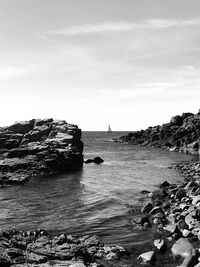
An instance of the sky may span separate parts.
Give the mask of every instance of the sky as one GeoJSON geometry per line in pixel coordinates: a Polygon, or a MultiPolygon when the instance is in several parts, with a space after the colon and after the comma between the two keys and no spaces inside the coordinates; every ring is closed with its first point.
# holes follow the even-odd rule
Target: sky
{"type": "Polygon", "coordinates": [[[63,119],[70,123],[76,124],[83,130],[107,130],[109,123],[114,131],[127,131],[144,129],[149,126],[167,123],[173,115],[189,112],[197,113],[200,107],[200,0],[194,0],[28,0],[0,0],[0,125],[5,126],[21,120],[29,120],[33,118],[46,118],[63,119]]]}

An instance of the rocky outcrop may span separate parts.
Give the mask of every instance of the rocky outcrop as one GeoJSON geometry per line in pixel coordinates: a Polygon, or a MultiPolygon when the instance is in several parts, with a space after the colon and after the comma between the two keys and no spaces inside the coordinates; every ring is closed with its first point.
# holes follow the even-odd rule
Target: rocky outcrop
{"type": "Polygon", "coordinates": [[[114,142],[124,143],[147,146],[148,145],[154,147],[162,147],[167,148],[171,151],[178,151],[186,153],[200,153],[199,147],[200,143],[200,111],[196,114],[191,113],[183,113],[180,117],[179,115],[172,117],[169,123],[163,124],[162,126],[158,126],[150,127],[145,130],[137,131],[121,137],[113,139],[114,142]]]}
{"type": "Polygon", "coordinates": [[[83,144],[81,141],[81,131],[76,125],[70,124],[63,120],[55,120],[51,119],[37,120],[33,119],[33,120],[22,122],[18,122],[8,127],[0,128],[0,185],[4,186],[10,184],[24,183],[30,176],[59,173],[63,173],[69,171],[79,170],[82,166],[83,162],[83,144]]]}
{"type": "Polygon", "coordinates": [[[123,247],[117,246],[105,246],[102,241],[101,238],[95,235],[89,236],[89,235],[80,237],[64,233],[59,236],[52,237],[43,230],[39,229],[34,231],[20,231],[16,230],[0,231],[0,266],[26,267],[27,266],[43,266],[47,267],[54,266],[83,267],[88,266],[92,267],[103,266],[107,261],[111,262],[118,261],[123,256],[127,255],[128,253],[123,247]],[[103,265],[95,263],[100,261],[103,265]]]}

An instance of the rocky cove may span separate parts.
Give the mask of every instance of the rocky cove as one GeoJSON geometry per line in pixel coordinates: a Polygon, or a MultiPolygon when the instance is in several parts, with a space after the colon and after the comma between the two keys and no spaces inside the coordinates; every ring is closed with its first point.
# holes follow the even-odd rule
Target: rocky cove
{"type": "MultiPolygon", "coordinates": [[[[0,266],[42,266],[46,267],[53,266],[72,266],[76,267],[93,266],[142,266],[144,265],[149,266],[153,265],[158,266],[199,266],[199,251],[200,247],[199,234],[199,199],[198,201],[199,190],[200,166],[198,162],[191,163],[177,163],[173,167],[184,176],[184,181],[177,184],[165,181],[158,185],[158,190],[151,192],[145,189],[140,192],[144,204],[137,209],[130,208],[129,214],[130,222],[137,231],[141,231],[145,233],[151,232],[152,240],[148,244],[142,245],[130,253],[120,246],[110,246],[104,245],[103,241],[97,235],[88,235],[78,236],[65,233],[55,236],[41,229],[27,231],[19,230],[2,230],[0,234],[0,266]]],[[[3,134],[8,133],[9,139],[3,139],[4,147],[2,147],[2,165],[10,166],[6,161],[11,159],[20,160],[27,157],[21,155],[19,151],[31,146],[36,142],[37,145],[46,145],[46,140],[51,139],[56,140],[56,145],[50,146],[50,151],[54,151],[57,156],[52,156],[54,164],[48,165],[48,156],[51,160],[51,155],[48,150],[43,154],[47,156],[43,158],[37,156],[42,167],[37,169],[38,165],[34,163],[27,168],[23,169],[23,165],[19,164],[20,168],[7,167],[2,169],[2,175],[6,176],[8,171],[10,177],[14,177],[18,173],[23,175],[28,174],[32,176],[51,174],[60,172],[64,172],[81,169],[83,162],[83,156],[80,165],[68,165],[67,161],[60,163],[60,159],[56,153],[64,151],[65,159],[70,159],[66,157],[68,151],[73,150],[69,154],[77,153],[82,156],[82,150],[83,146],[80,140],[80,131],[77,126],[68,124],[63,121],[58,121],[38,120],[40,124],[50,126],[51,131],[55,131],[54,136],[44,135],[38,139],[26,140],[26,133],[20,133],[22,138],[16,147],[9,146],[9,140],[14,143],[13,139],[15,132],[12,127],[1,128],[3,138],[3,134]],[[9,152],[17,153],[14,157],[9,158],[9,152]],[[57,126],[64,125],[64,129],[58,131],[57,126]],[[79,131],[79,138],[73,137],[79,131]],[[67,135],[68,143],[64,138],[67,135]],[[63,166],[61,169],[57,166],[63,166]],[[62,138],[58,137],[62,134],[62,138]],[[70,139],[68,135],[72,136],[70,139]]],[[[26,132],[34,136],[34,132],[38,133],[39,124],[35,121],[32,125],[33,129],[26,132]]],[[[17,127],[30,122],[13,124],[17,127]]],[[[6,185],[10,183],[7,178],[2,184],[6,185]]]]}

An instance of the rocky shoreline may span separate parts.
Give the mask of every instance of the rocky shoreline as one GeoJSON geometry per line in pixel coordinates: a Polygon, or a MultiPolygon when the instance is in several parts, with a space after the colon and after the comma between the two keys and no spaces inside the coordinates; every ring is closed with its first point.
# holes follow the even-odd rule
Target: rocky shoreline
{"type": "MultiPolygon", "coordinates": [[[[148,245],[143,245],[137,250],[132,252],[129,258],[129,252],[120,246],[110,246],[104,245],[100,237],[95,235],[78,237],[64,233],[59,236],[52,236],[44,230],[39,229],[34,231],[0,230],[0,266],[25,267],[48,267],[52,266],[57,267],[65,266],[72,267],[111,267],[116,266],[121,267],[140,266],[175,267],[200,267],[200,161],[188,163],[178,163],[173,166],[184,178],[180,184],[171,184],[167,181],[160,184],[155,192],[141,191],[145,203],[138,213],[131,209],[131,224],[139,231],[151,231],[153,238],[148,245]],[[124,259],[129,259],[127,264],[120,261],[124,259]]],[[[33,120],[28,122],[18,123],[8,127],[0,129],[0,165],[1,177],[0,184],[4,186],[14,183],[22,183],[26,181],[26,176],[44,175],[81,169],[83,162],[83,145],[81,141],[81,132],[76,125],[71,125],[63,121],[55,121],[51,119],[45,120],[33,120]]],[[[172,141],[167,147],[165,141],[175,140],[166,134],[166,139],[160,138],[161,130],[156,136],[157,140],[153,138],[155,133],[148,135],[140,131],[141,136],[135,134],[117,138],[116,142],[125,142],[133,144],[151,145],[157,147],[171,148],[171,150],[199,154],[198,139],[199,134],[197,125],[200,120],[200,114],[187,116],[182,121],[182,125],[178,127],[182,129],[196,119],[195,127],[188,127],[188,131],[179,139],[175,150],[172,141]],[[149,141],[150,136],[155,141],[149,141]]],[[[169,129],[179,129],[172,127],[174,123],[170,122],[169,129]]],[[[96,161],[90,159],[88,163],[96,161]]]]}
{"type": "Polygon", "coordinates": [[[165,148],[171,151],[187,153],[196,154],[200,154],[199,144],[200,130],[200,110],[197,114],[189,113],[191,112],[183,113],[181,116],[179,115],[172,117],[169,123],[166,123],[161,126],[159,125],[147,128],[146,130],[142,130],[130,133],[128,135],[119,137],[113,139],[113,142],[119,143],[123,143],[137,145],[157,147],[161,148],[165,148]]]}
{"type": "Polygon", "coordinates": [[[145,230],[150,229],[153,233],[155,238],[149,245],[149,249],[143,253],[136,255],[135,261],[136,267],[143,264],[159,266],[182,267],[200,267],[200,166],[199,157],[200,151],[199,147],[200,143],[200,110],[197,114],[189,113],[184,113],[180,116],[173,116],[169,123],[160,126],[150,127],[145,130],[138,131],[113,139],[113,141],[117,143],[155,147],[168,149],[169,151],[193,154],[195,162],[174,164],[174,168],[178,170],[184,178],[184,181],[179,184],[171,184],[166,181],[159,185],[159,189],[153,192],[144,191],[140,193],[146,194],[146,204],[142,207],[138,216],[133,212],[132,224],[137,229],[145,230]]]}
{"type": "Polygon", "coordinates": [[[73,235],[69,235],[64,233],[59,236],[52,237],[44,230],[39,229],[34,231],[20,231],[16,230],[0,231],[0,266],[5,267],[11,266],[14,267],[40,267],[48,267],[52,266],[57,267],[84,267],[88,266],[92,267],[107,266],[119,266],[117,264],[112,265],[123,257],[129,254],[125,249],[119,246],[108,246],[104,245],[100,237],[95,235],[89,236],[89,235],[80,237],[73,235]]]}
{"type": "Polygon", "coordinates": [[[173,267],[200,267],[200,162],[193,162],[189,163],[177,163],[172,166],[184,176],[183,182],[176,184],[170,184],[166,181],[162,182],[155,191],[149,192],[145,190],[141,191],[145,203],[136,214],[133,208],[130,215],[132,218],[131,222],[134,228],[144,232],[151,231],[152,241],[145,245],[138,245],[136,249],[131,250],[131,255],[127,250],[120,246],[110,246],[104,245],[102,239],[95,235],[79,237],[68,233],[64,233],[58,236],[53,236],[44,230],[39,229],[34,231],[4,230],[0,230],[0,266],[24,267],[29,266],[34,267],[48,267],[52,266],[57,267],[65,266],[72,267],[110,267],[117,266],[119,267],[142,266],[173,267]]]}
{"type": "Polygon", "coordinates": [[[18,122],[8,127],[0,128],[0,186],[5,186],[13,184],[24,184],[31,176],[47,175],[67,172],[81,169],[83,162],[83,144],[81,140],[81,131],[76,125],[70,124],[63,120],[55,120],[51,119],[35,119],[28,121],[18,122]]]}
{"type": "Polygon", "coordinates": [[[149,246],[146,246],[144,253],[135,256],[135,263],[137,267],[145,263],[149,266],[153,265],[158,266],[173,267],[177,266],[182,267],[200,267],[200,162],[194,162],[192,163],[182,163],[174,164],[174,168],[181,172],[184,177],[184,181],[179,184],[169,184],[166,180],[158,186],[158,189],[153,192],[143,191],[141,193],[146,195],[146,203],[141,209],[140,216],[136,216],[132,210],[133,215],[132,224],[137,228],[141,230],[146,230],[153,231],[154,239],[149,246]]]}

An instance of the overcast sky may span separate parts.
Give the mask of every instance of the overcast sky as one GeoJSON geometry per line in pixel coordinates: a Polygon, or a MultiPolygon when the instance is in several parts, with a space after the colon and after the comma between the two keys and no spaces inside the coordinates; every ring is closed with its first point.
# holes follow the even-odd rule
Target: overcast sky
{"type": "Polygon", "coordinates": [[[12,123],[17,120],[52,117],[56,119],[64,119],[68,122],[77,124],[84,130],[106,130],[110,123],[113,130],[137,130],[170,121],[170,116],[188,111],[197,113],[200,107],[200,0],[195,0],[0,0],[0,114],[0,125],[4,126],[12,123]]]}

